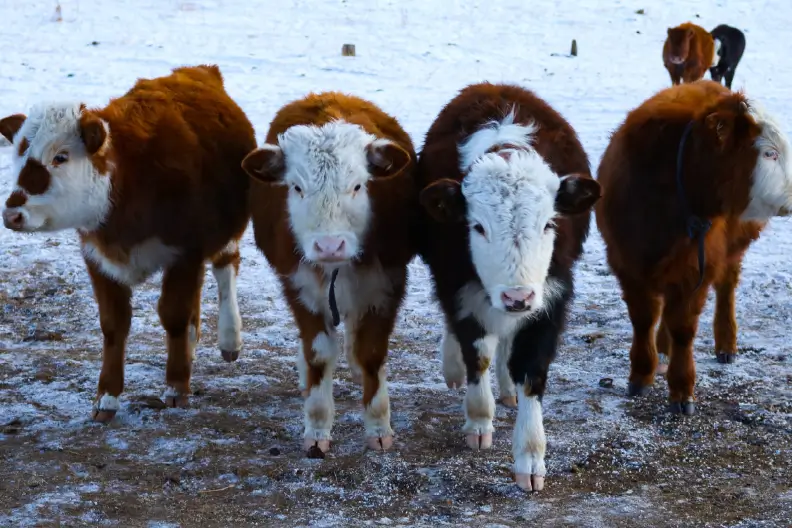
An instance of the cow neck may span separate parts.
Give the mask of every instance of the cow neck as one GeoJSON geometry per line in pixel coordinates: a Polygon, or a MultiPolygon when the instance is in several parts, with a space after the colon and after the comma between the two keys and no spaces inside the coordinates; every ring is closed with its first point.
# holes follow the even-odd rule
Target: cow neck
{"type": "Polygon", "coordinates": [[[686,196],[682,180],[682,168],[685,146],[695,121],[691,120],[687,125],[683,132],[679,145],[677,157],[676,172],[676,184],[678,196],[685,220],[687,233],[689,238],[696,241],[698,246],[698,256],[699,280],[694,290],[695,291],[700,287],[703,282],[705,270],[705,236],[712,224],[711,220],[694,215],[692,212],[686,196]]]}
{"type": "Polygon", "coordinates": [[[336,327],[340,324],[340,316],[337,305],[335,293],[335,282],[340,268],[335,268],[331,274],[331,278],[329,290],[329,305],[332,317],[333,326],[336,327]]]}

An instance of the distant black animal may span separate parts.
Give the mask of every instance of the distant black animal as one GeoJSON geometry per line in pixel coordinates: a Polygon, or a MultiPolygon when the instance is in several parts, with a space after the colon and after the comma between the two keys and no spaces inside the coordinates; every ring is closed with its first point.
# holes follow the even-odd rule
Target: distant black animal
{"type": "Polygon", "coordinates": [[[736,68],[744,52],[746,40],[743,32],[736,28],[723,24],[721,24],[710,32],[715,42],[715,46],[716,54],[719,58],[718,63],[710,69],[711,80],[721,83],[721,79],[725,77],[725,84],[727,88],[731,89],[732,82],[736,68]]]}

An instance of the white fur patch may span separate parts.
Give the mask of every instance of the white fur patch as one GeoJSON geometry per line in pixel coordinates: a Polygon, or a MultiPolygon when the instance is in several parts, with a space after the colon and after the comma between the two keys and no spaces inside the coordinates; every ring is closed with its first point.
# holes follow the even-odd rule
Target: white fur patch
{"type": "MultiPolygon", "coordinates": [[[[341,316],[347,320],[357,319],[370,310],[383,312],[391,302],[393,294],[393,283],[388,272],[381,267],[378,262],[372,267],[363,267],[351,265],[345,265],[340,268],[335,283],[335,292],[337,307],[341,316]]],[[[299,300],[313,314],[324,313],[329,320],[331,316],[329,302],[330,270],[324,272],[322,281],[317,277],[316,268],[306,263],[301,263],[290,278],[293,286],[299,293],[299,300]]]]}
{"type": "Polygon", "coordinates": [[[309,394],[304,403],[304,438],[319,440],[330,439],[332,426],[334,421],[335,408],[332,390],[333,384],[333,363],[327,365],[324,375],[320,384],[312,387],[309,394]]]}
{"type": "Polygon", "coordinates": [[[339,348],[336,340],[335,335],[331,336],[324,332],[319,332],[315,337],[312,343],[312,349],[315,355],[314,358],[314,362],[325,363],[329,361],[335,361],[339,353],[339,348]]]}
{"type": "Polygon", "coordinates": [[[446,383],[450,385],[454,384],[458,387],[462,386],[467,378],[467,372],[463,358],[460,344],[451,329],[446,326],[442,339],[441,344],[443,373],[446,383]]]}
{"type": "Polygon", "coordinates": [[[278,136],[278,143],[283,153],[286,166],[283,183],[289,187],[287,205],[292,230],[305,257],[313,262],[317,260],[316,242],[322,237],[337,237],[345,242],[345,258],[354,258],[362,249],[363,239],[370,222],[371,206],[367,190],[367,183],[371,177],[367,157],[367,147],[378,139],[359,126],[339,120],[319,126],[294,125],[278,136]]]}
{"type": "Polygon", "coordinates": [[[98,409],[104,411],[116,411],[120,410],[120,404],[118,398],[105,393],[100,399],[97,406],[98,409]]]}
{"type": "Polygon", "coordinates": [[[742,220],[755,220],[764,221],[774,216],[787,216],[792,214],[792,151],[789,140],[776,120],[761,105],[754,101],[749,101],[750,113],[763,130],[754,144],[759,153],[756,165],[753,172],[753,183],[751,188],[749,204],[742,216],[742,220]]]}
{"type": "Polygon", "coordinates": [[[90,242],[83,243],[81,249],[85,258],[96,264],[102,273],[122,284],[133,286],[140,284],[152,275],[173,263],[179,254],[179,250],[165,245],[157,238],[151,238],[131,249],[127,263],[120,263],[109,259],[94,245],[90,242]]]}
{"type": "Polygon", "coordinates": [[[394,435],[390,425],[390,411],[386,372],[384,365],[378,373],[379,385],[378,389],[370,404],[365,407],[363,416],[366,436],[376,438],[394,435]]]}
{"type": "Polygon", "coordinates": [[[506,310],[501,296],[506,290],[515,289],[534,293],[534,299],[529,303],[531,311],[541,310],[545,300],[544,287],[554,247],[555,235],[554,225],[556,196],[560,187],[560,178],[531,146],[537,127],[533,124],[515,124],[511,113],[499,123],[490,123],[470,136],[459,148],[461,164],[468,171],[462,182],[462,193],[466,201],[471,259],[492,305],[497,309],[506,310]],[[498,153],[486,153],[491,147],[510,144],[520,149],[500,151],[507,154],[507,160],[498,153]]]}
{"type": "MultiPolygon", "coordinates": [[[[20,212],[24,219],[23,231],[54,231],[73,228],[88,231],[96,230],[107,217],[112,206],[110,198],[111,182],[109,174],[99,174],[87,155],[80,135],[79,122],[81,112],[79,103],[49,103],[32,107],[27,118],[15,137],[12,176],[16,180],[29,159],[37,160],[50,174],[50,184],[44,193],[33,195],[25,192],[28,201],[22,206],[9,209],[13,212],[20,212]],[[68,153],[68,161],[56,166],[52,159],[61,152],[68,153]],[[23,138],[29,142],[29,148],[19,157],[18,147],[23,138]]],[[[103,149],[110,143],[109,134],[103,149]]]]}
{"type": "Polygon", "coordinates": [[[219,315],[218,320],[218,347],[224,351],[239,351],[242,347],[241,331],[242,323],[238,305],[236,279],[237,279],[236,270],[232,263],[224,267],[218,268],[213,266],[212,271],[218,286],[219,315]]]}
{"type": "Polygon", "coordinates": [[[479,383],[472,383],[468,384],[464,402],[465,416],[466,420],[462,430],[466,433],[471,434],[482,434],[491,433],[495,430],[492,422],[495,414],[495,400],[491,388],[489,377],[489,372],[488,370],[483,373],[480,379],[479,383]]]}
{"type": "Polygon", "coordinates": [[[296,363],[298,374],[298,386],[300,391],[307,390],[307,371],[308,367],[307,362],[305,358],[303,346],[301,340],[298,346],[296,359],[296,363]]]}
{"type": "Polygon", "coordinates": [[[181,393],[171,386],[167,386],[163,394],[163,399],[169,398],[173,398],[178,397],[183,395],[183,393],[181,393]]]}
{"type": "Polygon", "coordinates": [[[536,396],[526,397],[523,384],[518,384],[517,388],[518,404],[518,412],[513,433],[512,446],[515,473],[542,476],[546,475],[545,461],[546,439],[544,430],[541,404],[536,396]]]}

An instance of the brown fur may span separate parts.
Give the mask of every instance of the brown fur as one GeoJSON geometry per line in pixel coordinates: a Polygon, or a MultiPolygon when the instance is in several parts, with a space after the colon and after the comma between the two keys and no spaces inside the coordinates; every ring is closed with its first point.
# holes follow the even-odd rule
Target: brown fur
{"type": "MultiPolygon", "coordinates": [[[[363,404],[369,405],[379,386],[378,371],[385,361],[389,336],[393,329],[398,308],[406,292],[407,265],[417,252],[411,233],[417,214],[417,188],[412,176],[416,157],[411,139],[396,120],[368,101],[335,92],[310,95],[281,107],[271,124],[265,142],[278,144],[278,135],[295,125],[321,126],[336,119],[359,125],[368,133],[394,141],[408,157],[405,168],[397,175],[385,178],[372,178],[367,185],[372,206],[371,225],[364,241],[361,257],[354,265],[355,270],[362,271],[378,260],[385,270],[399,270],[391,275],[393,294],[383,312],[369,312],[359,321],[347,321],[347,332],[354,331],[354,355],[362,370],[364,387],[363,404]]],[[[283,186],[253,180],[251,191],[252,219],[256,244],[279,275],[284,295],[290,306],[300,332],[305,358],[309,367],[306,391],[320,383],[325,373],[324,364],[316,364],[311,342],[319,332],[330,332],[323,314],[313,314],[302,305],[288,277],[296,271],[301,260],[301,254],[290,227],[286,205],[287,189],[283,186]]],[[[326,287],[329,279],[318,267],[315,272],[326,287]]],[[[372,166],[373,175],[382,170],[372,166]]]]}
{"type": "Polygon", "coordinates": [[[692,398],[695,377],[692,350],[699,317],[710,285],[715,283],[718,299],[715,320],[716,353],[736,354],[736,323],[734,319],[734,293],[744,252],[757,237],[765,224],[741,221],[739,217],[747,206],[753,170],[758,154],[752,145],[760,130],[747,111],[744,96],[711,81],[700,81],[663,90],[632,111],[613,135],[599,166],[598,179],[603,188],[603,197],[595,208],[597,224],[606,244],[608,261],[621,285],[634,330],[631,358],[630,382],[637,389],[650,385],[658,362],[657,351],[671,354],[668,378],[671,402],[685,402],[692,398]],[[713,223],[705,239],[706,264],[702,286],[694,292],[699,277],[697,244],[687,237],[683,209],[677,194],[676,175],[676,158],[683,130],[691,119],[695,123],[686,144],[682,175],[685,196],[692,213],[713,223]],[[655,327],[662,314],[662,324],[655,341],[655,327]]]}
{"type": "Polygon", "coordinates": [[[9,142],[13,142],[14,137],[24,122],[27,117],[23,114],[14,114],[1,119],[0,120],[0,135],[4,136],[9,142]]]}
{"type": "MultiPolygon", "coordinates": [[[[238,249],[228,249],[228,244],[242,236],[249,218],[248,199],[249,178],[240,166],[243,158],[255,145],[254,129],[244,114],[224,90],[221,73],[216,66],[179,67],[166,77],[139,80],[130,91],[100,109],[81,109],[80,136],[97,171],[108,174],[112,181],[111,192],[112,207],[101,227],[93,232],[79,232],[83,244],[90,243],[108,260],[120,265],[127,264],[136,246],[155,239],[177,251],[176,259],[164,272],[158,311],[167,335],[166,383],[179,394],[167,403],[183,405],[188,398],[191,367],[188,327],[192,321],[199,333],[200,293],[207,259],[220,266],[233,262],[238,269],[238,249]],[[102,121],[109,125],[109,137],[102,121]]],[[[103,361],[97,400],[105,393],[118,398],[123,389],[124,350],[131,322],[131,287],[105,275],[93,261],[85,258],[99,309],[104,342],[103,361]]],[[[31,194],[41,193],[48,187],[49,172],[39,164],[29,159],[19,176],[19,185],[31,194]]],[[[13,116],[0,123],[0,132],[22,125],[13,116]]],[[[21,205],[15,193],[11,195],[6,206],[21,205]]],[[[96,418],[105,420],[113,415],[99,410],[96,418]]]]}
{"type": "Polygon", "coordinates": [[[663,47],[663,62],[670,75],[673,85],[680,85],[680,80],[685,83],[690,83],[702,79],[712,65],[715,51],[713,38],[707,30],[697,25],[687,22],[673,28],[668,28],[667,37],[663,47]],[[678,57],[684,59],[683,63],[675,64],[670,61],[671,57],[678,57]]]}

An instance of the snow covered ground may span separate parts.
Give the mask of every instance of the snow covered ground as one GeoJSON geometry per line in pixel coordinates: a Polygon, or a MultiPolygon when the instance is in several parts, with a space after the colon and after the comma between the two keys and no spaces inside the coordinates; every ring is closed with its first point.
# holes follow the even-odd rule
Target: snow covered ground
{"type": "MultiPolygon", "coordinates": [[[[545,492],[526,497],[511,484],[509,440],[514,413],[498,406],[494,450],[475,454],[463,448],[461,393],[445,389],[437,350],[442,328],[423,264],[411,265],[409,297],[400,315],[389,361],[396,450],[383,455],[364,451],[360,387],[352,383],[343,363],[336,384],[337,415],[333,453],[324,460],[308,460],[301,453],[302,412],[294,363],[296,332],[270,269],[246,233],[239,286],[247,347],[238,363],[225,365],[215,347],[216,287],[209,273],[205,284],[204,331],[195,367],[191,410],[160,410],[152,397],[162,392],[165,356],[156,310],[159,279],[137,291],[122,411],[111,426],[91,424],[89,414],[99,370],[101,343],[97,313],[73,233],[29,236],[0,232],[0,526],[282,526],[393,525],[520,526],[529,522],[570,526],[788,526],[792,513],[792,359],[788,337],[792,313],[792,221],[775,219],[748,254],[738,304],[740,357],[735,365],[717,365],[712,354],[711,304],[703,317],[697,348],[699,415],[682,421],[665,415],[666,386],[661,378],[648,398],[629,402],[625,396],[630,328],[617,286],[605,263],[602,242],[594,229],[577,272],[578,296],[558,361],[552,367],[546,406],[549,475],[545,492]],[[612,388],[600,386],[601,378],[613,378],[612,388]]],[[[708,29],[725,22],[744,29],[748,44],[733,85],[761,101],[789,126],[792,116],[789,101],[792,7],[787,0],[735,0],[639,2],[612,0],[549,1],[219,0],[60,1],[62,21],[56,21],[56,0],[0,1],[0,116],[25,111],[35,100],[74,98],[96,106],[126,91],[138,77],[160,76],[179,65],[216,62],[224,73],[227,89],[249,115],[261,140],[277,108],[309,91],[343,90],[368,98],[398,118],[419,146],[437,111],[465,85],[483,80],[514,82],[533,89],[558,109],[578,131],[595,170],[610,134],[631,108],[670,83],[660,56],[666,28],[691,19],[708,29]],[[341,57],[343,43],[355,43],[357,57],[341,57]],[[571,39],[578,41],[579,57],[568,57],[571,39]]],[[[0,197],[10,191],[10,148],[0,147],[0,197]]]]}

